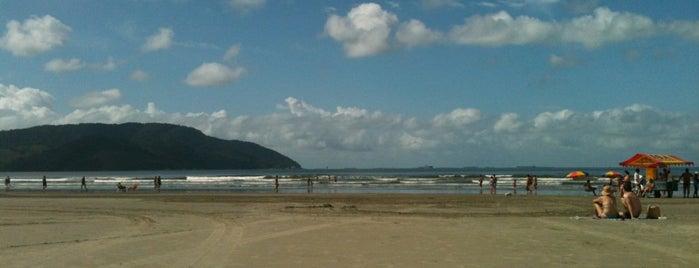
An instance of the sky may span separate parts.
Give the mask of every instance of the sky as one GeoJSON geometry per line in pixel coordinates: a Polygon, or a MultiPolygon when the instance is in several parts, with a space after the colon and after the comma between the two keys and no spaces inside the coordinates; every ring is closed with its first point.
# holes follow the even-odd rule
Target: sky
{"type": "Polygon", "coordinates": [[[699,161],[699,1],[690,0],[663,1],[543,0],[418,0],[414,1],[228,0],[68,0],[62,1],[0,0],[0,131],[50,124],[157,122],[191,126],[215,138],[251,141],[279,152],[299,162],[305,168],[406,168],[430,165],[437,167],[506,167],[522,165],[570,167],[612,167],[636,153],[672,154],[691,161],[699,161]]]}

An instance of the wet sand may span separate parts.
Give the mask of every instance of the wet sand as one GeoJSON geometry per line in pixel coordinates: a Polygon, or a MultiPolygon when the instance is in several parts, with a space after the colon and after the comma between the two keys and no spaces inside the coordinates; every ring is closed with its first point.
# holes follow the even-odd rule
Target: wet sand
{"type": "Polygon", "coordinates": [[[71,266],[174,267],[466,267],[516,266],[521,267],[562,266],[590,267],[609,266],[648,267],[652,266],[689,267],[699,263],[699,223],[699,199],[642,199],[643,206],[658,204],[667,220],[592,220],[591,197],[452,195],[344,194],[299,194],[291,195],[269,194],[165,193],[0,193],[0,259],[5,267],[71,266]]]}

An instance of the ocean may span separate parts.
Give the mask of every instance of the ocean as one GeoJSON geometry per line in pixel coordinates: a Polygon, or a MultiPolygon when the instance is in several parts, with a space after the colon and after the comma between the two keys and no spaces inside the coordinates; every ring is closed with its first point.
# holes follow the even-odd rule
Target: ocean
{"type": "Polygon", "coordinates": [[[612,169],[622,173],[626,168],[566,168],[542,167],[489,168],[477,167],[467,168],[432,168],[428,167],[411,169],[306,169],[284,170],[178,170],[122,171],[28,172],[0,172],[3,178],[10,176],[11,182],[10,191],[41,191],[43,175],[47,178],[47,192],[80,192],[81,178],[85,177],[89,192],[101,192],[116,191],[118,182],[127,187],[138,184],[138,192],[154,192],[154,178],[159,175],[162,181],[161,192],[212,192],[235,193],[275,193],[275,177],[279,177],[278,193],[378,193],[425,194],[489,194],[488,177],[494,175],[498,178],[497,194],[511,193],[521,195],[527,194],[524,187],[526,174],[536,175],[538,179],[538,195],[588,196],[592,194],[583,191],[584,179],[572,180],[564,176],[573,170],[581,170],[591,174],[588,178],[598,187],[610,181],[602,175],[612,169]],[[480,175],[486,176],[482,188],[477,184],[480,175]],[[313,186],[307,186],[309,178],[313,186]]]}

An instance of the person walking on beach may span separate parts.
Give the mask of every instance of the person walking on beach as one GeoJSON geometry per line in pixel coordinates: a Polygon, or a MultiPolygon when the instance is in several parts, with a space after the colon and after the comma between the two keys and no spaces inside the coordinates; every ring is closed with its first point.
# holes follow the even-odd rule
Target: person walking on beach
{"type": "Polygon", "coordinates": [[[490,178],[489,185],[490,183],[490,194],[492,195],[496,194],[497,179],[495,175],[492,175],[490,178]]]}
{"type": "Polygon", "coordinates": [[[483,190],[482,188],[484,177],[483,175],[480,175],[478,179],[480,191],[480,194],[482,194],[483,190]]]}
{"type": "Polygon", "coordinates": [[[682,173],[680,177],[683,183],[683,197],[685,198],[689,198],[690,196],[690,183],[692,179],[692,176],[688,169],[685,169],[685,172],[682,173]]]}
{"type": "Polygon", "coordinates": [[[7,192],[10,188],[11,180],[9,176],[8,175],[5,179],[4,183],[5,185],[5,189],[7,192]]]}
{"type": "Polygon", "coordinates": [[[46,176],[43,176],[42,181],[42,192],[45,191],[46,191],[47,185],[47,183],[46,176]]]}
{"type": "Polygon", "coordinates": [[[275,192],[278,192],[279,188],[279,176],[275,176],[275,192]]]}
{"type": "Polygon", "coordinates": [[[597,196],[595,191],[596,191],[597,188],[596,187],[592,187],[591,181],[589,180],[588,179],[584,185],[584,190],[587,191],[591,191],[595,197],[596,196],[597,196]]]}
{"type": "Polygon", "coordinates": [[[699,198],[698,191],[699,193],[699,171],[695,171],[693,179],[694,189],[693,199],[694,198],[699,198]]]}
{"type": "Polygon", "coordinates": [[[161,176],[157,176],[157,179],[156,180],[158,192],[160,192],[162,185],[162,181],[161,176]]]}
{"type": "Polygon", "coordinates": [[[535,174],[532,178],[533,182],[532,183],[533,187],[534,195],[537,195],[538,187],[538,179],[536,175],[535,174]]]}
{"type": "Polygon", "coordinates": [[[158,185],[157,177],[156,175],[153,179],[153,183],[154,189],[155,192],[159,192],[158,185]]]}
{"type": "Polygon", "coordinates": [[[81,186],[80,190],[82,191],[84,189],[86,193],[88,190],[88,188],[87,188],[85,176],[83,176],[81,180],[81,186]]]}
{"type": "Polygon", "coordinates": [[[640,173],[639,169],[635,169],[635,171],[633,175],[634,189],[633,189],[635,193],[639,194],[642,190],[642,186],[641,182],[643,177],[640,173]]]}
{"type": "Polygon", "coordinates": [[[532,195],[533,191],[533,179],[531,175],[527,174],[526,179],[526,183],[525,181],[526,187],[527,195],[532,195]]]}

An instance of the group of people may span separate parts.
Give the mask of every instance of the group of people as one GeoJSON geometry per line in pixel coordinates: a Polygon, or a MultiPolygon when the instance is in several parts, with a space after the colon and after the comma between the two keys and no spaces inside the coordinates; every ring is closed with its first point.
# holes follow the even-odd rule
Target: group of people
{"type": "MultiPolygon", "coordinates": [[[[4,182],[5,184],[5,191],[9,191],[11,187],[11,178],[7,175],[4,182]]],[[[88,188],[86,182],[86,178],[83,176],[81,180],[81,186],[80,190],[83,191],[83,190],[87,192],[88,188]]],[[[42,192],[46,191],[48,187],[48,184],[46,176],[43,176],[41,182],[42,180],[42,192]]]]}
{"type": "Polygon", "coordinates": [[[593,200],[593,205],[596,218],[605,219],[638,219],[640,216],[642,208],[640,199],[634,192],[630,182],[623,184],[620,195],[620,199],[623,207],[623,211],[619,211],[617,207],[617,200],[614,194],[617,190],[610,185],[604,185],[601,195],[593,200]]]}
{"type": "MultiPolygon", "coordinates": [[[[531,175],[527,174],[525,184],[526,182],[526,190],[528,195],[535,194],[538,188],[538,180],[536,176],[531,175]]],[[[495,175],[491,175],[488,182],[490,189],[490,194],[494,196],[497,192],[497,183],[498,179],[495,175]]],[[[483,189],[484,176],[480,175],[478,180],[479,182],[480,192],[482,195],[483,189]]],[[[517,189],[517,180],[513,179],[512,184],[515,194],[517,189]]]]}

